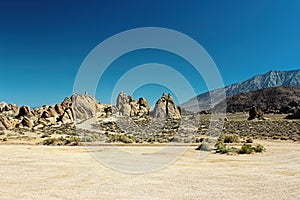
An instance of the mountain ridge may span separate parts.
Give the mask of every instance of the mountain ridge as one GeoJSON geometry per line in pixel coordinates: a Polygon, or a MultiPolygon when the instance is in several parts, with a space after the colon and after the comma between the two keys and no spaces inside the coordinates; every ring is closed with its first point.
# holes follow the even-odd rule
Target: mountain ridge
{"type": "Polygon", "coordinates": [[[264,74],[260,74],[241,82],[232,84],[225,87],[226,88],[221,88],[200,94],[186,102],[180,105],[184,109],[192,111],[196,111],[207,110],[213,107],[219,103],[224,99],[222,92],[225,92],[227,97],[229,97],[243,93],[250,92],[262,89],[274,87],[285,86],[300,86],[300,69],[296,70],[282,71],[272,70],[264,74]],[[211,100],[210,96],[212,96],[215,98],[211,100]]]}
{"type": "Polygon", "coordinates": [[[217,110],[226,106],[228,112],[232,113],[237,112],[241,112],[249,110],[253,105],[261,109],[266,113],[278,113],[283,114],[294,113],[297,108],[300,104],[300,87],[296,86],[280,86],[278,87],[274,87],[262,89],[250,92],[243,93],[229,97],[222,101],[212,109],[217,110]]]}

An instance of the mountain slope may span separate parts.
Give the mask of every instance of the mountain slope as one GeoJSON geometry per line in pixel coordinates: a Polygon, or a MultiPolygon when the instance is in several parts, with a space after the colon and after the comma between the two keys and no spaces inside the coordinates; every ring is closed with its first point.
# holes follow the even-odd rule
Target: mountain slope
{"type": "Polygon", "coordinates": [[[187,110],[194,111],[207,110],[214,106],[223,100],[221,93],[225,90],[227,97],[237,95],[242,93],[254,91],[267,88],[283,86],[300,86],[300,70],[293,70],[291,71],[270,71],[265,74],[255,76],[243,82],[233,84],[228,86],[223,89],[218,89],[208,92],[201,94],[182,104],[181,103],[181,107],[187,110]],[[213,103],[212,105],[210,96],[214,96],[213,103]]]}
{"type": "Polygon", "coordinates": [[[284,113],[286,114],[295,111],[296,107],[300,105],[300,87],[294,86],[281,86],[279,87],[275,87],[263,89],[251,92],[244,93],[230,97],[229,97],[218,104],[213,108],[217,110],[227,105],[227,112],[236,112],[243,111],[247,110],[253,106],[261,108],[264,112],[273,113],[284,113]]]}

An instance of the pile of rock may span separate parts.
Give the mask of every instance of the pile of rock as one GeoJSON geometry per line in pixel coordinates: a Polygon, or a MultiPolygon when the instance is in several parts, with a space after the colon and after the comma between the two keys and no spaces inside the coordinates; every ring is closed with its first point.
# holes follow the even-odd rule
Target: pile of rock
{"type": "MultiPolygon", "coordinates": [[[[70,97],[65,98],[62,103],[48,106],[48,105],[33,109],[26,105],[21,106],[20,108],[14,104],[7,104],[4,102],[0,103],[0,129],[4,130],[17,128],[21,129],[34,130],[43,129],[49,127],[59,128],[62,125],[69,124],[73,124],[76,122],[85,120],[94,117],[107,118],[114,112],[115,108],[111,105],[104,104],[100,104],[95,98],[90,96],[87,94],[75,94],[70,97]]],[[[140,102],[141,107],[144,105],[142,99],[140,102]]]]}
{"type": "Polygon", "coordinates": [[[121,92],[118,96],[116,106],[120,115],[123,116],[127,116],[141,118],[149,117],[150,107],[146,99],[144,98],[139,98],[139,100],[134,100],[131,96],[127,96],[124,92],[121,92]]]}
{"type": "Polygon", "coordinates": [[[171,95],[169,93],[168,95],[164,93],[161,98],[157,101],[154,109],[151,114],[153,117],[160,118],[166,118],[177,119],[181,119],[181,116],[180,107],[179,107],[175,104],[173,99],[171,95]]]}

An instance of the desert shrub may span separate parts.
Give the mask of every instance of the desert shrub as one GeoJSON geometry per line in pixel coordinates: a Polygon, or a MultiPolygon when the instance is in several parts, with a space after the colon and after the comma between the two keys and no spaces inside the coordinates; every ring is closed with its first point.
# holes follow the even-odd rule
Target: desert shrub
{"type": "Polygon", "coordinates": [[[223,146],[225,147],[221,148],[219,152],[222,154],[226,154],[227,153],[232,152],[232,148],[227,146],[223,146]]]}
{"type": "Polygon", "coordinates": [[[135,141],[135,137],[131,135],[128,135],[128,136],[124,134],[113,134],[105,133],[107,137],[108,137],[110,142],[116,142],[129,143],[133,143],[135,141]]]}
{"type": "Polygon", "coordinates": [[[225,147],[225,145],[223,141],[224,140],[220,140],[216,142],[215,146],[217,150],[221,150],[220,149],[225,147]]]}
{"type": "Polygon", "coordinates": [[[48,138],[43,141],[43,145],[56,145],[57,143],[57,139],[55,138],[48,138]]]}
{"type": "Polygon", "coordinates": [[[223,141],[217,141],[216,145],[215,143],[216,151],[218,153],[225,154],[231,152],[232,150],[232,148],[225,145],[223,141]]]}
{"type": "Polygon", "coordinates": [[[264,151],[265,151],[265,147],[263,145],[259,144],[255,147],[253,147],[253,149],[255,152],[260,153],[264,151]]]}
{"type": "Polygon", "coordinates": [[[240,141],[240,136],[237,134],[226,134],[224,137],[224,143],[239,143],[240,141]]]}
{"type": "Polygon", "coordinates": [[[197,149],[197,150],[204,151],[210,151],[210,148],[208,143],[204,142],[202,143],[201,143],[197,149]]]}
{"type": "Polygon", "coordinates": [[[80,138],[75,136],[70,136],[70,137],[63,139],[64,145],[73,146],[81,145],[80,144],[80,138]]]}
{"type": "Polygon", "coordinates": [[[240,154],[251,154],[253,152],[253,148],[252,145],[248,144],[243,144],[241,148],[238,152],[240,154]]]}
{"type": "Polygon", "coordinates": [[[65,145],[72,146],[80,145],[80,138],[75,136],[70,136],[72,137],[65,138],[61,136],[62,137],[56,138],[48,138],[43,141],[43,144],[46,145],[51,145],[56,146],[54,145],[61,146],[65,145]]]}

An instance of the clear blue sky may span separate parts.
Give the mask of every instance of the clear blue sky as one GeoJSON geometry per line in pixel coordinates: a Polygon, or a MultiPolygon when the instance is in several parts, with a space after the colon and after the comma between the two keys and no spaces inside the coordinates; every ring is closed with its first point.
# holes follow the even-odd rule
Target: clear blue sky
{"type": "MultiPolygon", "coordinates": [[[[72,94],[74,81],[78,70],[83,60],[94,47],[107,38],[122,31],[134,28],[151,26],[158,27],[163,27],[179,31],[191,37],[200,43],[212,57],[219,69],[226,85],[245,80],[257,74],[265,73],[270,70],[286,70],[299,69],[300,63],[300,21],[300,1],[241,0],[173,1],[140,0],[72,1],[34,1],[12,0],[0,2],[0,101],[37,106],[61,102],[64,97],[72,94]]],[[[106,103],[109,90],[109,85],[106,89],[98,90],[96,97],[102,102],[106,103]]],[[[207,89],[199,79],[199,87],[195,89],[197,93],[203,92],[207,89]]],[[[157,57],[162,56],[163,52],[156,52],[157,57]]],[[[147,58],[147,51],[143,56],[142,60],[147,58]]],[[[171,61],[170,65],[177,63],[171,61]]],[[[141,56],[138,51],[136,56],[141,56]]],[[[120,63],[125,62],[120,59],[120,63]]]]}

